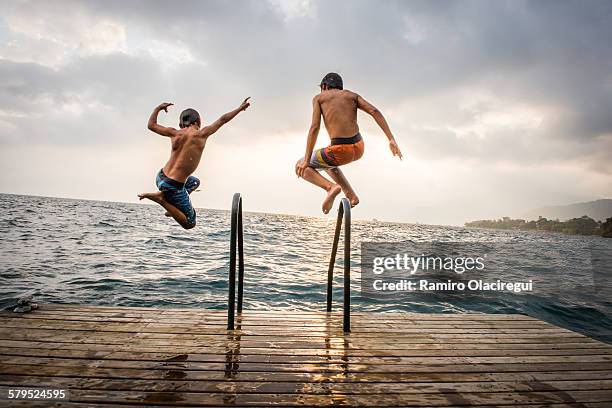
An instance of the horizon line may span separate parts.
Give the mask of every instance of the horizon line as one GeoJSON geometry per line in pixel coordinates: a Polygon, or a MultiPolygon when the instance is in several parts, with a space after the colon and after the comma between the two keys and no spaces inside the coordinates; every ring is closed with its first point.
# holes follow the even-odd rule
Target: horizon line
{"type": "MultiPolygon", "coordinates": [[[[44,198],[76,200],[111,203],[156,206],[156,204],[154,203],[122,201],[98,199],[61,196],[50,196],[34,194],[14,193],[0,191],[0,194],[44,198]]],[[[382,220],[375,218],[368,219],[364,218],[353,218],[353,220],[358,221],[372,222],[389,223],[408,225],[420,225],[433,226],[450,227],[471,228],[464,225],[432,224],[417,222],[382,220]]],[[[265,212],[263,211],[250,211],[244,210],[245,213],[260,214],[269,214],[285,216],[295,216],[308,218],[327,219],[325,216],[309,215],[290,213],[265,212]]],[[[193,207],[202,210],[225,211],[230,212],[232,209],[201,207],[193,207]]]]}

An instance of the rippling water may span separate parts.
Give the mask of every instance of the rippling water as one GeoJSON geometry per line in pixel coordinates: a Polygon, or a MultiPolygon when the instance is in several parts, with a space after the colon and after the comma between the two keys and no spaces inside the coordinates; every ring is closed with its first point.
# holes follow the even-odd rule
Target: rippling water
{"type": "MultiPolygon", "coordinates": [[[[198,209],[198,227],[185,231],[165,217],[159,206],[0,194],[0,298],[5,301],[20,294],[33,292],[37,301],[121,306],[226,308],[229,237],[229,211],[198,209]]],[[[569,262],[573,253],[582,254],[594,245],[610,247],[612,239],[512,231],[502,231],[364,221],[353,221],[353,310],[377,311],[523,313],[612,343],[612,312],[610,275],[593,279],[592,267],[577,268],[569,262]],[[466,295],[412,293],[392,302],[361,298],[359,284],[359,243],[366,241],[407,241],[419,242],[436,241],[502,245],[506,252],[505,279],[535,279],[540,289],[535,293],[492,293],[476,292],[466,295]],[[543,261],[541,254],[534,254],[534,248],[554,248],[543,261]]],[[[326,273],[336,216],[320,218],[246,212],[244,216],[246,265],[245,292],[245,310],[324,310],[326,273]]],[[[341,299],[341,277],[337,274],[335,299],[341,299]]]]}

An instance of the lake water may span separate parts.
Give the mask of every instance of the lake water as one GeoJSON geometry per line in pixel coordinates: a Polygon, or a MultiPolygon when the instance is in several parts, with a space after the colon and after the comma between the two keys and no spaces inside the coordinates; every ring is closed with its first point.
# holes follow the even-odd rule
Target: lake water
{"type": "MultiPolygon", "coordinates": [[[[162,208],[152,205],[92,201],[0,194],[0,299],[6,307],[15,296],[32,292],[38,302],[73,303],[99,305],[226,309],[230,217],[228,211],[198,209],[198,227],[187,232],[162,215],[162,208]]],[[[612,282],[608,273],[601,270],[609,258],[591,264],[592,247],[610,249],[612,240],[599,237],[587,237],[514,231],[505,231],[364,221],[353,221],[352,289],[352,310],[378,312],[399,311],[445,313],[523,313],[612,343],[612,282]],[[504,267],[499,269],[498,278],[520,280],[533,279],[538,290],[533,292],[509,293],[474,292],[470,293],[408,293],[390,300],[364,298],[360,292],[360,243],[385,241],[440,242],[457,242],[464,246],[485,245],[503,249],[504,267]]],[[[335,221],[335,214],[322,218],[245,212],[245,310],[289,310],[320,311],[325,309],[325,283],[335,221]]],[[[342,278],[338,267],[334,296],[340,301],[342,278]]],[[[360,216],[356,208],[353,217],[360,216]]],[[[248,211],[248,197],[244,207],[248,211]]]]}

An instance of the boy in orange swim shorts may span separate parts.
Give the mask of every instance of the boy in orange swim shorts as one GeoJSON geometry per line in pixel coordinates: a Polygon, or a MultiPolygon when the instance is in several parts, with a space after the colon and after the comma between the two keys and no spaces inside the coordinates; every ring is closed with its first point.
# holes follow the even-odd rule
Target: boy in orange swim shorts
{"type": "Polygon", "coordinates": [[[393,155],[402,158],[402,154],[384,117],[380,111],[356,93],[343,89],[343,80],[337,73],[329,73],[322,80],[320,84],[321,92],[313,98],[313,116],[307,140],[305,156],[296,163],[295,171],[297,175],[326,191],[327,195],[322,205],[323,212],[327,214],[332,207],[336,196],[343,191],[353,207],[359,203],[359,199],[342,172],[338,167],[357,160],[362,157],[364,150],[364,143],[357,122],[357,110],[360,109],[371,115],[386,135],[389,141],[389,146],[393,155]],[[314,147],[320,127],[321,115],[331,140],[330,146],[314,151],[314,147]],[[325,170],[334,182],[329,180],[319,173],[321,169],[325,170]]]}

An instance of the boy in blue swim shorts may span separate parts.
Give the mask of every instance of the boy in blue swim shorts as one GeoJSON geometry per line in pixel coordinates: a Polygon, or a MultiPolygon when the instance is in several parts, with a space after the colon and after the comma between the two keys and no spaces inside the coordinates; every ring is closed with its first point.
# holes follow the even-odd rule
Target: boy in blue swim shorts
{"type": "Polygon", "coordinates": [[[186,109],[180,114],[179,129],[161,126],[157,122],[158,113],[162,110],[167,112],[167,108],[173,103],[163,103],[156,107],[149,119],[148,129],[160,135],[169,137],[171,142],[171,156],[167,163],[157,174],[156,183],[159,191],[152,193],[142,193],[138,195],[140,199],[149,199],[161,205],[166,211],[166,215],[173,218],[185,229],[192,229],[196,224],[196,213],[191,203],[189,195],[199,187],[200,183],[199,179],[191,175],[196,170],[199,163],[208,138],[242,111],[246,110],[250,105],[247,97],[239,107],[223,115],[210,125],[201,127],[200,115],[193,109],[186,109]]]}

